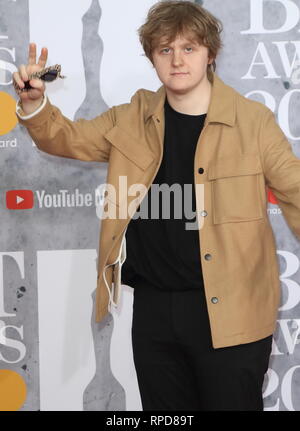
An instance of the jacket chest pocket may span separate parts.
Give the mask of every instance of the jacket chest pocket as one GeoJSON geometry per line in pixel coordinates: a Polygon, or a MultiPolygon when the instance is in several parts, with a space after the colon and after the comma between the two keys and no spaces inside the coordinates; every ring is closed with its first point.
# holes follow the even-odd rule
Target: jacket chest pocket
{"type": "Polygon", "coordinates": [[[263,173],[259,158],[255,155],[245,155],[237,157],[219,159],[210,166],[208,174],[208,178],[211,183],[211,192],[213,219],[213,224],[218,224],[230,222],[239,222],[255,220],[263,218],[263,206],[260,186],[263,173]]]}
{"type": "Polygon", "coordinates": [[[143,191],[143,184],[142,180],[145,174],[145,172],[152,163],[155,157],[147,147],[145,143],[129,135],[127,132],[116,125],[104,137],[111,143],[111,147],[107,178],[107,183],[110,189],[106,198],[117,206],[121,206],[126,199],[129,201],[140,195],[136,192],[140,186],[143,191]],[[132,194],[137,193],[128,199],[128,193],[131,187],[132,194]]]}

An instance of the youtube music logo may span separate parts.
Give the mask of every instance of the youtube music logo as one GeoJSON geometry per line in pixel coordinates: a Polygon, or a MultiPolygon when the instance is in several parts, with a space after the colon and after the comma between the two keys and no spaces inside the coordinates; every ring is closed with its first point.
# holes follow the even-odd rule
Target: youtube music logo
{"type": "Polygon", "coordinates": [[[32,191],[30,190],[12,190],[6,192],[6,205],[8,209],[13,210],[21,210],[32,209],[34,205],[34,196],[32,191]]]}

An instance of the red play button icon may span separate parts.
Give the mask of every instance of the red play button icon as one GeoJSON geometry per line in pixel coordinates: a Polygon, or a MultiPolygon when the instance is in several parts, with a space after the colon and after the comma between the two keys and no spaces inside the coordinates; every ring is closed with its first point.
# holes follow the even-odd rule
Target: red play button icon
{"type": "Polygon", "coordinates": [[[34,204],[34,196],[32,191],[30,190],[12,190],[6,192],[6,204],[8,209],[13,210],[22,210],[29,209],[33,208],[34,204]]]}

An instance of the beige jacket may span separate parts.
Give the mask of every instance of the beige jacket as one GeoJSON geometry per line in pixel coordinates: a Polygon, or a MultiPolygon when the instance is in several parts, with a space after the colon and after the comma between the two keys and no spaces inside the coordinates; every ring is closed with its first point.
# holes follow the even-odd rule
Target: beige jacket
{"type": "MultiPolygon", "coordinates": [[[[201,251],[201,260],[213,345],[217,348],[255,341],[274,333],[280,300],[280,283],[275,241],[267,213],[267,200],[266,185],[272,190],[291,229],[300,239],[300,161],[293,153],[290,145],[275,120],[273,113],[262,104],[245,98],[214,74],[211,98],[205,123],[196,148],[194,167],[194,183],[204,185],[204,208],[197,200],[197,215],[199,222],[199,236],[201,251]]],[[[115,106],[92,120],[70,121],[48,100],[39,113],[27,120],[19,119],[40,149],[54,155],[88,161],[108,162],[107,183],[112,184],[118,189],[119,176],[126,176],[128,189],[134,183],[142,183],[149,189],[159,168],[163,155],[165,89],[163,85],[157,92],[140,89],[133,96],[130,103],[115,106]]],[[[99,249],[98,280],[96,299],[96,322],[102,321],[113,303],[119,304],[120,296],[120,273],[122,261],[126,256],[125,232],[131,218],[102,219],[99,249]]],[[[121,195],[109,202],[121,211],[132,202],[136,210],[143,197],[121,195]]]]}

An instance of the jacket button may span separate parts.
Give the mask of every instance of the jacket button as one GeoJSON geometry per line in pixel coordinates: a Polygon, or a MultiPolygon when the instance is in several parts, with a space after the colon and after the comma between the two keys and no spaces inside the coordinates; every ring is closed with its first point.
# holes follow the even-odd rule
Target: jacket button
{"type": "Polygon", "coordinates": [[[113,236],[112,239],[115,240],[116,236],[113,236]]]}
{"type": "Polygon", "coordinates": [[[208,215],[207,211],[203,210],[205,211],[201,211],[201,213],[200,213],[202,217],[206,217],[208,215]]]}
{"type": "Polygon", "coordinates": [[[203,174],[204,173],[204,169],[203,168],[199,168],[198,170],[199,174],[203,174]]]}
{"type": "Polygon", "coordinates": [[[205,254],[204,258],[206,259],[204,260],[211,260],[212,259],[212,255],[210,254],[205,254]]]}
{"type": "Polygon", "coordinates": [[[211,300],[212,303],[214,304],[218,303],[218,298],[216,297],[212,297],[211,300]]]}
{"type": "Polygon", "coordinates": [[[160,121],[157,117],[156,121],[159,123],[160,123],[160,121]]]}

